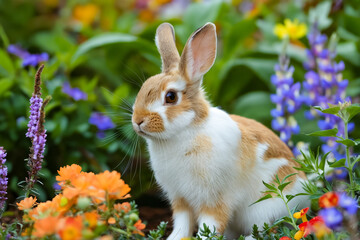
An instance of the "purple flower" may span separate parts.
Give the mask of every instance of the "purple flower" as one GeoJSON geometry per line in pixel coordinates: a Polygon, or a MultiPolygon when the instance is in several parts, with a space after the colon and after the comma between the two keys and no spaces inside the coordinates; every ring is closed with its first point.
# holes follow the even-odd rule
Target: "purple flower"
{"type": "Polygon", "coordinates": [[[38,65],[40,62],[44,62],[49,60],[49,56],[47,53],[35,54],[31,54],[25,50],[18,46],[14,45],[9,45],[7,50],[8,52],[17,56],[23,60],[22,62],[22,66],[24,67],[30,65],[34,67],[38,65]]]}
{"type": "Polygon", "coordinates": [[[7,167],[5,166],[6,158],[5,160],[7,153],[6,155],[6,151],[2,148],[4,147],[0,147],[0,217],[4,206],[7,199],[7,186],[8,182],[7,173],[7,167]]]}
{"type": "Polygon", "coordinates": [[[71,88],[70,84],[68,82],[64,82],[62,90],[62,92],[73,98],[76,101],[83,100],[87,100],[88,97],[86,93],[82,91],[78,88],[71,88]]]}
{"type": "Polygon", "coordinates": [[[341,224],[343,220],[343,218],[342,214],[338,209],[334,208],[324,208],[319,211],[319,216],[321,216],[323,218],[326,225],[328,227],[332,229],[335,229],[342,225],[341,224]]]}
{"type": "Polygon", "coordinates": [[[40,89],[41,82],[40,75],[45,65],[41,65],[36,74],[35,78],[34,91],[31,99],[30,100],[30,114],[28,126],[28,130],[26,136],[30,138],[32,143],[32,147],[30,149],[30,153],[28,161],[29,171],[29,177],[26,179],[27,183],[27,190],[29,191],[34,185],[37,179],[38,172],[41,168],[43,159],[43,154],[45,149],[46,137],[46,131],[44,128],[45,115],[44,108],[50,100],[49,96],[44,102],[41,96],[41,87],[40,89]]]}
{"type": "MultiPolygon", "coordinates": [[[[327,37],[320,32],[315,24],[310,32],[308,36],[310,47],[306,52],[308,60],[304,64],[305,69],[309,71],[305,75],[305,81],[303,82],[303,86],[307,93],[306,99],[306,103],[313,106],[319,106],[323,108],[328,108],[328,103],[333,104],[337,104],[345,99],[345,94],[348,81],[343,79],[341,71],[343,71],[345,67],[344,61],[337,62],[333,61],[336,55],[335,49],[327,49],[327,37]]],[[[305,112],[306,119],[318,118],[319,120],[318,125],[321,130],[325,130],[334,128],[338,128],[338,136],[344,136],[344,126],[340,117],[322,113],[316,110],[313,110],[305,112]]],[[[341,157],[344,152],[342,145],[330,145],[337,139],[331,138],[322,138],[325,143],[322,147],[324,154],[328,150],[333,152],[332,157],[341,157]]]]}
{"type": "Polygon", "coordinates": [[[53,185],[54,190],[59,191],[61,190],[61,186],[57,183],[59,182],[55,182],[53,185]]]}
{"type": "Polygon", "coordinates": [[[93,112],[95,113],[92,113],[89,119],[89,123],[96,126],[99,130],[97,134],[97,137],[100,138],[104,138],[105,136],[104,131],[115,127],[115,125],[109,117],[98,112],[93,112]]]}
{"type": "Polygon", "coordinates": [[[294,67],[289,65],[289,60],[286,56],[282,55],[279,58],[279,64],[275,65],[274,69],[276,74],[271,76],[271,80],[272,84],[276,86],[276,94],[272,94],[270,97],[272,102],[276,104],[276,109],[271,110],[271,114],[274,118],[272,121],[272,128],[275,130],[280,132],[280,139],[292,147],[291,136],[295,134],[299,133],[300,129],[295,119],[292,115],[300,108],[303,102],[303,98],[300,94],[300,83],[293,83],[294,81],[292,76],[294,71],[294,67]]]}
{"type": "Polygon", "coordinates": [[[351,197],[347,195],[345,194],[347,193],[342,193],[341,195],[340,193],[339,204],[340,206],[345,209],[347,213],[351,215],[355,215],[358,209],[358,205],[356,200],[351,197]]]}

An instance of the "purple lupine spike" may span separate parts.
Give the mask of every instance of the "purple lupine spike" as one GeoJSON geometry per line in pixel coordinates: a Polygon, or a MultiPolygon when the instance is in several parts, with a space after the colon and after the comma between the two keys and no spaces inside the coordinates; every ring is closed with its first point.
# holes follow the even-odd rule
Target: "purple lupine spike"
{"type": "Polygon", "coordinates": [[[32,97],[30,100],[30,114],[28,126],[28,131],[25,135],[30,138],[32,143],[32,147],[30,149],[30,153],[28,161],[29,171],[29,177],[26,179],[27,183],[27,189],[31,190],[36,182],[38,173],[41,168],[43,159],[43,154],[45,149],[46,137],[46,131],[44,128],[45,117],[45,113],[44,109],[46,105],[47,105],[51,98],[47,97],[44,101],[41,97],[41,89],[40,87],[41,83],[41,79],[40,75],[45,65],[41,65],[37,72],[35,77],[34,92],[32,97]]]}
{"type": "Polygon", "coordinates": [[[6,160],[6,152],[3,147],[0,147],[0,213],[1,213],[7,199],[7,186],[8,182],[7,173],[7,168],[5,164],[6,160]]]}
{"type": "Polygon", "coordinates": [[[291,147],[293,147],[293,143],[291,141],[291,135],[299,133],[300,129],[295,119],[292,115],[302,106],[303,98],[300,94],[300,83],[295,83],[292,76],[294,71],[294,67],[289,65],[289,59],[285,56],[281,55],[279,59],[279,64],[275,65],[274,69],[276,74],[271,76],[271,81],[276,87],[276,94],[272,94],[270,97],[272,102],[276,104],[276,109],[271,110],[271,114],[274,118],[272,121],[272,128],[275,130],[280,132],[280,139],[286,143],[291,147]]]}
{"type": "MultiPolygon", "coordinates": [[[[304,64],[305,69],[309,71],[305,75],[305,80],[302,85],[307,92],[307,97],[306,102],[312,106],[319,106],[323,108],[328,108],[328,103],[333,104],[338,104],[338,102],[343,102],[346,96],[346,88],[348,84],[347,80],[343,79],[341,71],[345,70],[345,64],[341,61],[337,63],[334,60],[337,51],[327,48],[327,36],[320,32],[315,24],[308,36],[310,47],[306,52],[308,60],[304,64]]],[[[305,113],[306,118],[311,119],[316,118],[320,118],[318,125],[320,129],[325,130],[335,128],[335,127],[339,129],[338,134],[340,136],[344,136],[344,126],[340,117],[322,113],[316,110],[311,110],[305,113]]],[[[334,138],[322,138],[325,143],[322,147],[323,152],[331,148],[333,157],[338,157],[342,158],[344,155],[339,153],[342,151],[341,144],[337,144],[334,138]]]]}

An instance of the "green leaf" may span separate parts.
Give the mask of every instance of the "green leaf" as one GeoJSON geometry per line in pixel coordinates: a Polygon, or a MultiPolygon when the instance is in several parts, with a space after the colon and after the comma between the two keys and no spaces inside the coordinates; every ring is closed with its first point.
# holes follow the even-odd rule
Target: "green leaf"
{"type": "Polygon", "coordinates": [[[284,177],[284,180],[283,178],[282,183],[286,181],[285,180],[292,176],[296,175],[297,174],[299,173],[293,173],[291,174],[290,174],[284,177]]]}
{"type": "MultiPolygon", "coordinates": [[[[273,86],[270,80],[270,76],[273,74],[274,70],[273,71],[274,65],[278,62],[275,60],[270,59],[248,58],[243,58],[239,59],[236,59],[230,60],[224,65],[219,74],[219,79],[223,79],[227,76],[229,71],[234,67],[244,66],[248,68],[254,72],[260,80],[261,79],[268,87],[272,88],[273,86]]],[[[241,81],[241,79],[238,80],[241,81]]]]}
{"type": "Polygon", "coordinates": [[[294,197],[295,199],[295,196],[293,195],[286,195],[287,202],[291,201],[294,197]]]}
{"type": "Polygon", "coordinates": [[[0,96],[4,95],[12,86],[14,83],[14,81],[7,78],[3,78],[5,79],[0,79],[0,96]]]}
{"type": "Polygon", "coordinates": [[[285,187],[291,183],[292,182],[286,182],[284,183],[279,185],[278,188],[281,192],[283,191],[285,187]]]}
{"type": "Polygon", "coordinates": [[[272,195],[270,194],[268,194],[266,195],[255,202],[250,205],[251,206],[257,203],[265,200],[268,199],[272,198],[272,195]]]}
{"type": "Polygon", "coordinates": [[[270,97],[270,94],[265,92],[250,92],[243,95],[237,99],[234,108],[233,113],[236,114],[246,117],[254,119],[263,122],[272,120],[270,118],[270,114],[269,114],[274,105],[269,101],[270,97]]]}
{"type": "Polygon", "coordinates": [[[352,104],[352,105],[346,108],[345,111],[349,114],[348,121],[348,122],[355,116],[359,113],[360,113],[360,105],[358,104],[352,104]]]}
{"type": "Polygon", "coordinates": [[[277,191],[276,187],[272,184],[271,185],[263,181],[262,180],[263,183],[268,189],[276,192],[277,191]]]}
{"type": "Polygon", "coordinates": [[[0,49],[0,77],[8,77],[10,78],[14,77],[15,73],[15,69],[11,59],[7,53],[4,50],[0,49]]]}
{"type": "Polygon", "coordinates": [[[341,159],[335,162],[331,163],[329,163],[329,166],[333,168],[343,167],[347,166],[345,165],[346,159],[344,158],[342,159],[341,159]]]}
{"type": "Polygon", "coordinates": [[[322,157],[318,167],[320,169],[323,171],[324,171],[326,161],[327,157],[330,153],[330,152],[327,153],[322,156],[322,157]]]}
{"type": "Polygon", "coordinates": [[[322,112],[328,114],[332,114],[334,115],[338,113],[340,109],[340,107],[338,106],[334,106],[336,107],[331,107],[321,110],[322,112]]]}
{"type": "Polygon", "coordinates": [[[105,34],[98,35],[81,44],[78,48],[75,53],[72,57],[71,62],[73,63],[82,55],[95,48],[110,44],[121,43],[137,43],[139,48],[143,47],[142,51],[146,50],[147,49],[155,50],[155,44],[152,44],[133,35],[120,33],[103,33],[105,34]]]}
{"type": "Polygon", "coordinates": [[[310,133],[306,135],[313,136],[319,136],[324,137],[322,136],[331,137],[337,137],[336,134],[338,133],[338,129],[336,128],[328,130],[317,131],[312,133],[310,133]]]}
{"type": "Polygon", "coordinates": [[[324,2],[320,3],[313,8],[309,11],[309,22],[312,23],[316,22],[320,30],[325,29],[325,28],[329,27],[332,22],[332,19],[330,18],[329,17],[332,2],[330,1],[322,1],[324,2]]]}
{"type": "Polygon", "coordinates": [[[336,142],[340,143],[348,147],[350,147],[354,146],[358,144],[357,142],[350,139],[345,139],[341,140],[337,140],[336,142]]]}

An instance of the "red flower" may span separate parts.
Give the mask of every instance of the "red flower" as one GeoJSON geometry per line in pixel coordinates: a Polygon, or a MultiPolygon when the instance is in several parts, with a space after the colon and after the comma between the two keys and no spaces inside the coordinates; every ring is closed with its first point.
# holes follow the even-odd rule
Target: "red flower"
{"type": "Polygon", "coordinates": [[[289,237],[285,236],[283,237],[282,237],[278,240],[293,240],[289,237]]]}
{"type": "Polygon", "coordinates": [[[322,208],[326,208],[335,207],[337,206],[339,201],[339,197],[337,193],[333,192],[328,192],[324,194],[319,198],[319,206],[322,208]]]}

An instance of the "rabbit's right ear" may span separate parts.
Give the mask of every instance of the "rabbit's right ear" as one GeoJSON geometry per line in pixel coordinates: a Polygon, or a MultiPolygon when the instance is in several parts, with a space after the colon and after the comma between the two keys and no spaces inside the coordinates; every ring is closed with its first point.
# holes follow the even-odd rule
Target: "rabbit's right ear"
{"type": "Polygon", "coordinates": [[[171,71],[172,69],[177,68],[180,60],[180,57],[177,49],[175,43],[175,35],[174,30],[172,25],[168,23],[162,23],[157,29],[156,31],[155,42],[162,59],[162,72],[166,73],[167,72],[171,71]]]}

